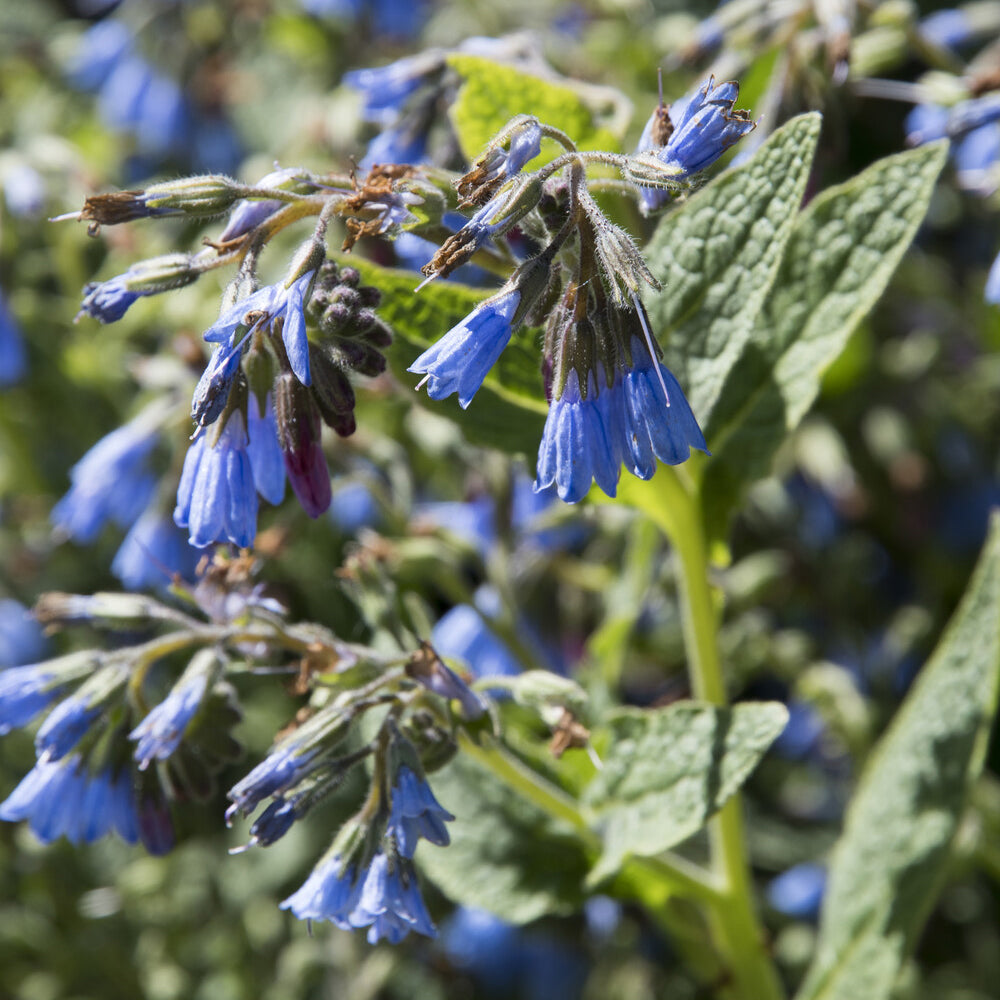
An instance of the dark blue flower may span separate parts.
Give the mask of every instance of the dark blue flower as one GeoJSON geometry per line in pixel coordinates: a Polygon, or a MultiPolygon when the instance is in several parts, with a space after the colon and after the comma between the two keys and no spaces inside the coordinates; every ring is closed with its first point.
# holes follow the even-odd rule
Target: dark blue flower
{"type": "Polygon", "coordinates": [[[90,843],[115,830],[127,843],[134,843],[140,838],[130,771],[126,767],[115,774],[109,768],[92,774],[77,754],[54,761],[40,760],[0,806],[0,819],[10,822],[28,821],[30,829],[45,844],[64,836],[72,843],[90,843]]]}
{"type": "Polygon", "coordinates": [[[192,579],[200,553],[192,547],[169,515],[159,511],[155,506],[150,506],[139,518],[130,529],[112,561],[111,572],[130,590],[140,590],[150,587],[167,587],[175,575],[183,579],[192,579]]]}
{"type": "Polygon", "coordinates": [[[514,318],[521,300],[521,292],[516,288],[509,288],[481,303],[463,320],[417,358],[407,370],[424,375],[428,394],[432,399],[442,399],[457,392],[460,406],[467,407],[490,369],[496,362],[512,336],[514,318]]]}
{"type": "Polygon", "coordinates": [[[255,486],[259,494],[272,504],[280,504],[284,498],[286,477],[284,460],[278,436],[271,392],[267,394],[263,412],[261,412],[259,399],[256,393],[250,392],[248,404],[248,433],[249,441],[247,449],[250,459],[255,486]]]}
{"type": "Polygon", "coordinates": [[[229,541],[240,547],[251,547],[255,536],[258,502],[242,415],[237,412],[231,415],[214,443],[210,441],[211,433],[201,433],[191,445],[186,454],[177,496],[174,519],[179,526],[188,528],[190,544],[200,548],[222,541],[229,541]]]}
{"type": "Polygon", "coordinates": [[[199,427],[206,427],[215,422],[224,411],[229,400],[230,392],[240,366],[242,352],[241,345],[216,346],[193,394],[191,410],[191,417],[199,427]]]}
{"type": "Polygon", "coordinates": [[[826,887],[827,872],[824,866],[814,863],[802,863],[794,866],[772,880],[767,889],[767,898],[772,907],[787,916],[804,920],[814,920],[818,917],[826,887]]]}
{"type": "Polygon", "coordinates": [[[282,339],[292,372],[304,386],[311,384],[308,340],[304,312],[305,300],[316,272],[313,268],[305,272],[286,285],[282,284],[266,286],[224,311],[204,335],[205,340],[212,343],[231,342],[236,330],[247,325],[245,318],[253,313],[255,317],[252,328],[272,328],[275,322],[282,321],[282,339]]]}
{"type": "Polygon", "coordinates": [[[44,656],[48,644],[37,620],[21,603],[13,599],[1,599],[0,604],[0,670],[35,662],[44,656]]]}
{"type": "Polygon", "coordinates": [[[171,756],[178,748],[184,733],[203,701],[209,681],[209,673],[203,670],[189,671],[185,673],[163,701],[156,705],[130,733],[129,738],[137,743],[134,756],[140,770],[145,770],[153,760],[163,760],[171,756]]]}
{"type": "Polygon", "coordinates": [[[14,384],[23,377],[27,369],[27,357],[21,334],[5,302],[2,291],[0,291],[0,387],[14,384]]]}
{"type": "Polygon", "coordinates": [[[131,290],[127,284],[127,275],[119,275],[104,282],[90,282],[84,288],[84,296],[78,316],[86,314],[103,323],[115,322],[121,319],[130,307],[140,296],[139,292],[131,290]]]}
{"type": "Polygon", "coordinates": [[[156,481],[148,469],[147,460],[157,442],[159,422],[148,418],[145,414],[107,435],[89,450],[70,472],[71,488],[52,510],[51,519],[56,529],[80,542],[88,543],[94,540],[103,525],[109,520],[124,528],[130,526],[147,506],[155,489],[156,481]]]}
{"type": "Polygon", "coordinates": [[[15,729],[26,726],[58,697],[63,687],[57,680],[56,674],[46,663],[8,668],[0,672],[0,737],[15,729]]]}
{"type": "Polygon", "coordinates": [[[419,838],[423,837],[435,845],[446,846],[451,842],[444,822],[454,820],[454,816],[439,804],[426,780],[415,773],[407,765],[400,765],[391,793],[391,806],[387,829],[394,837],[400,854],[407,858],[412,858],[419,838]]]}

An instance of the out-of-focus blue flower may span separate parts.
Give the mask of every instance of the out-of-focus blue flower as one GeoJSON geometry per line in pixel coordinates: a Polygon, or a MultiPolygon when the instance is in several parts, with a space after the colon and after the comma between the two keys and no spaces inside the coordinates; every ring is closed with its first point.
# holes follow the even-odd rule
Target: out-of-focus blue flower
{"type": "Polygon", "coordinates": [[[2,291],[0,289],[0,387],[12,385],[20,380],[25,375],[27,368],[27,356],[20,332],[6,304],[2,291]]]}
{"type": "Polygon", "coordinates": [[[158,510],[154,505],[147,509],[130,529],[118,550],[111,565],[111,571],[128,590],[167,587],[175,576],[185,579],[192,579],[200,553],[192,547],[169,515],[158,510]]]}
{"type": "Polygon", "coordinates": [[[211,173],[235,174],[245,154],[243,144],[232,123],[220,114],[195,113],[188,141],[192,165],[196,170],[211,173]]]}
{"type": "Polygon", "coordinates": [[[801,760],[813,755],[819,748],[823,737],[825,726],[821,716],[809,703],[793,700],[788,703],[789,719],[785,728],[776,739],[773,745],[774,752],[781,756],[795,760],[801,760]]]}
{"type": "Polygon", "coordinates": [[[521,972],[522,951],[520,930],[485,910],[459,906],[442,927],[442,943],[450,963],[478,979],[493,996],[511,996],[521,972]]]}
{"type": "Polygon", "coordinates": [[[248,404],[248,451],[257,492],[271,504],[278,505],[284,499],[286,477],[284,461],[278,437],[271,392],[267,394],[262,413],[257,393],[250,392],[248,404]]]}
{"type": "MultiPolygon", "coordinates": [[[[655,151],[657,158],[676,171],[676,180],[683,180],[705,169],[713,163],[731,146],[757,126],[748,113],[734,108],[739,92],[739,84],[732,81],[716,85],[711,77],[701,89],[674,102],[667,111],[672,129],[663,146],[656,146],[656,122],[662,122],[663,110],[657,107],[647,122],[637,148],[637,152],[655,151]]],[[[647,213],[659,207],[669,198],[669,191],[641,187],[640,192],[642,206],[647,213]]]]}
{"type": "Polygon", "coordinates": [[[71,488],[52,510],[51,520],[57,530],[82,543],[92,542],[108,519],[123,528],[130,527],[148,505],[157,484],[148,469],[147,460],[157,441],[158,426],[143,414],[107,435],[89,450],[70,472],[71,488]]]}
{"type": "Polygon", "coordinates": [[[603,895],[599,895],[588,898],[584,905],[584,913],[589,933],[598,940],[605,940],[611,937],[621,922],[623,909],[621,903],[611,897],[603,895]]]}
{"type": "Polygon", "coordinates": [[[825,891],[827,874],[824,866],[814,863],[803,863],[794,866],[772,880],[767,889],[767,897],[770,904],[774,909],[789,917],[805,920],[817,920],[825,891]]]}
{"type": "Polygon", "coordinates": [[[92,774],[77,754],[54,761],[40,760],[0,806],[0,819],[10,822],[28,821],[30,829],[43,843],[51,843],[63,835],[72,843],[90,843],[115,830],[127,843],[134,843],[140,838],[130,770],[126,768],[115,774],[108,769],[92,774]]]}
{"type": "Polygon", "coordinates": [[[256,533],[258,502],[242,415],[237,412],[231,415],[214,444],[210,442],[211,433],[201,433],[191,445],[185,457],[173,518],[180,527],[188,528],[190,544],[202,548],[217,542],[228,541],[240,547],[251,547],[256,533]]]}
{"type": "Polygon", "coordinates": [[[140,770],[145,770],[153,760],[165,760],[177,750],[185,731],[204,699],[210,675],[204,670],[195,671],[187,670],[165,699],[153,708],[131,732],[129,738],[137,743],[134,756],[140,770]]]}
{"type": "Polygon", "coordinates": [[[958,8],[933,11],[919,22],[919,31],[925,38],[940,46],[951,49],[961,48],[974,36],[975,30],[967,12],[958,8]]]}
{"type": "Polygon", "coordinates": [[[361,171],[369,171],[377,164],[405,164],[416,165],[425,162],[427,155],[427,132],[416,129],[408,122],[398,126],[391,126],[386,128],[371,140],[364,155],[358,165],[361,171]]]}
{"type": "Polygon", "coordinates": [[[361,115],[363,120],[383,126],[389,126],[397,119],[408,97],[420,87],[427,77],[427,73],[437,65],[437,60],[430,60],[424,54],[404,58],[382,67],[351,70],[344,75],[343,82],[361,94],[363,101],[361,115]]]}
{"type": "Polygon", "coordinates": [[[1000,254],[999,252],[992,264],[988,274],[984,292],[984,296],[987,302],[1000,305],[1000,254]]]}
{"type": "Polygon", "coordinates": [[[39,623],[30,612],[20,602],[13,599],[1,599],[0,604],[0,669],[33,663],[44,656],[48,645],[39,623]]]}
{"type": "Polygon", "coordinates": [[[381,519],[382,513],[378,503],[372,492],[363,482],[343,482],[333,492],[329,513],[331,519],[340,531],[346,534],[354,534],[363,527],[372,527],[378,524],[381,519]]]}
{"type": "Polygon", "coordinates": [[[303,385],[311,385],[308,340],[304,312],[305,300],[316,273],[314,268],[300,275],[287,285],[281,284],[266,286],[224,311],[204,335],[204,339],[211,343],[223,343],[232,340],[237,328],[245,325],[244,318],[251,312],[260,314],[255,326],[270,328],[277,320],[282,319],[282,339],[292,371],[303,385]]]}
{"type": "Polygon", "coordinates": [[[522,668],[517,659],[499,637],[489,629],[478,610],[472,606],[463,604],[453,607],[436,623],[432,631],[431,644],[439,654],[461,660],[466,663],[474,677],[510,676],[522,673],[522,668]]]}
{"type": "Polygon", "coordinates": [[[454,816],[444,809],[436,799],[427,781],[415,773],[405,764],[398,769],[391,793],[391,808],[386,831],[393,834],[400,854],[407,858],[412,858],[416,849],[418,840],[422,837],[439,846],[448,846],[450,839],[445,822],[454,820],[454,816]]]}
{"type": "Polygon", "coordinates": [[[465,502],[430,501],[417,504],[414,509],[414,521],[419,522],[428,522],[455,535],[473,546],[485,556],[494,543],[496,536],[494,503],[489,496],[482,495],[465,502]]]}
{"type": "Polygon", "coordinates": [[[0,736],[27,725],[59,696],[64,686],[57,681],[55,672],[43,663],[24,666],[15,666],[0,671],[0,736]]]}
{"type": "Polygon", "coordinates": [[[368,12],[374,34],[393,38],[407,38],[413,36],[420,28],[426,16],[427,7],[426,0],[299,0],[305,12],[317,17],[356,18],[368,12]]]}
{"type": "Polygon", "coordinates": [[[114,68],[132,48],[132,34],[123,22],[113,19],[107,19],[98,22],[84,33],[76,50],[66,69],[66,77],[71,86],[87,91],[96,91],[105,83],[114,68]]]}
{"type": "Polygon", "coordinates": [[[513,321],[521,299],[521,292],[516,287],[509,288],[479,304],[472,312],[415,360],[408,370],[425,376],[428,396],[439,400],[457,392],[460,405],[464,408],[468,406],[485,377],[509,342],[513,331],[513,321]]]}
{"type": "Polygon", "coordinates": [[[3,173],[2,182],[5,200],[9,210],[16,217],[27,218],[39,215],[43,210],[45,198],[45,186],[41,175],[28,163],[23,160],[18,160],[3,173]]]}

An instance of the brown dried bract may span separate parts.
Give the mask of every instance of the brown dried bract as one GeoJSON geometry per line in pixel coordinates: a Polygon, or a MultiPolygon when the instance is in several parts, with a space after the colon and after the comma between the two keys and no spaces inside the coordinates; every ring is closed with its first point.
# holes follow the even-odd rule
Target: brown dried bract
{"type": "Polygon", "coordinates": [[[580,723],[570,711],[564,708],[561,716],[554,728],[553,736],[549,744],[549,750],[556,758],[560,758],[565,751],[572,748],[585,748],[590,740],[590,731],[580,723]]]}
{"type": "Polygon", "coordinates": [[[393,194],[393,184],[400,179],[413,175],[413,168],[407,165],[387,164],[374,164],[363,183],[359,186],[353,171],[351,177],[354,185],[355,193],[345,198],[343,204],[346,210],[353,213],[353,217],[347,217],[343,220],[348,231],[342,246],[343,252],[349,252],[361,237],[378,235],[382,224],[381,210],[374,212],[368,207],[371,202],[384,204],[386,196],[393,194]]]}
{"type": "Polygon", "coordinates": [[[123,223],[148,216],[149,212],[140,196],[144,193],[140,190],[130,190],[96,195],[87,198],[78,218],[82,221],[90,219],[92,223],[88,228],[88,234],[93,236],[98,233],[101,225],[111,225],[123,223]]]}
{"type": "Polygon", "coordinates": [[[434,256],[421,270],[424,275],[445,277],[453,271],[470,260],[478,248],[476,241],[469,234],[459,231],[448,238],[437,251],[434,256]]]}

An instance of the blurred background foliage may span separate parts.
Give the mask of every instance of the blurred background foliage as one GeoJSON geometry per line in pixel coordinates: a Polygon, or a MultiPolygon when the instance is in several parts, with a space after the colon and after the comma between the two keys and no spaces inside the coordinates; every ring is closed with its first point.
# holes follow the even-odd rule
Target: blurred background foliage
{"type": "MultiPolygon", "coordinates": [[[[637,106],[628,141],[633,141],[653,104],[658,65],[669,97],[697,81],[708,61],[685,58],[710,5],[625,0],[583,3],[398,0],[124,0],[0,3],[0,296],[25,346],[25,372],[0,393],[0,597],[29,605],[46,589],[86,593],[117,586],[109,567],[122,535],[109,527],[90,547],[58,539],[48,514],[68,485],[68,470],[94,442],[135,412],[144,388],[161,384],[164,365],[200,371],[199,335],[214,319],[223,278],[138,303],[119,324],[74,323],[83,284],[213,232],[174,222],[106,229],[94,240],[79,223],[46,223],[96,191],[208,170],[255,180],[279,164],[322,169],[360,158],[369,137],[343,73],[467,37],[529,30],[559,73],[623,90],[637,106]],[[129,47],[131,77],[99,79],[96,64],[118,44],[129,47]]],[[[887,293],[825,378],[818,406],[780,453],[772,476],[756,485],[732,530],[731,561],[716,572],[727,603],[721,643],[733,689],[740,697],[779,698],[791,707],[791,723],[748,787],[752,855],[775,955],[792,982],[810,959],[825,859],[861,764],[955,608],[1000,495],[1000,309],[983,301],[982,284],[1000,238],[996,206],[946,182],[940,186],[928,220],[887,293]]],[[[359,937],[322,926],[315,933],[276,908],[325,845],[331,822],[321,811],[272,848],[224,858],[246,835],[224,829],[221,793],[211,809],[178,809],[179,847],[162,859],[108,840],[86,850],[40,846],[22,826],[0,825],[0,996],[31,1000],[337,997],[685,998],[698,995],[663,935],[644,915],[597,897],[580,916],[513,928],[427,892],[442,937],[371,949],[359,937]]],[[[475,603],[495,619],[490,639],[496,657],[579,671],[595,696],[658,705],[687,695],[672,560],[645,523],[621,508],[530,507],[527,472],[516,460],[467,445],[458,429],[383,375],[359,390],[358,433],[327,451],[335,473],[332,515],[310,522],[293,503],[261,515],[262,581],[298,615],[322,622],[347,639],[368,639],[373,600],[401,601],[460,656],[450,609],[475,603]]],[[[1000,793],[997,747],[963,827],[955,866],[901,995],[940,1000],[986,1000],[1000,982],[1000,793]]],[[[812,193],[903,146],[906,106],[836,86],[821,54],[800,64],[765,128],[809,106],[826,112],[812,193]]],[[[935,63],[906,43],[922,11],[896,0],[859,11],[858,56],[907,80],[935,63]]],[[[254,761],[298,707],[290,692],[247,675],[237,682],[247,710],[239,734],[254,761]]],[[[781,37],[739,49],[744,107],[762,107],[781,37]]],[[[34,760],[30,738],[16,732],[0,742],[0,790],[5,796],[34,760]]],[[[788,16],[790,32],[815,30],[806,4],[788,16]]],[[[219,783],[225,789],[247,770],[233,765],[219,783]]]]}

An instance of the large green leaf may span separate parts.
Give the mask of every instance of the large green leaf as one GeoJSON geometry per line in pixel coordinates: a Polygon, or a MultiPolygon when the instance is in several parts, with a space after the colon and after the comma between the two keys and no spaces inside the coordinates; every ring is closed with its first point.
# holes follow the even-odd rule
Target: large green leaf
{"type": "MultiPolygon", "coordinates": [[[[541,78],[478,56],[453,53],[447,60],[463,81],[449,114],[465,156],[470,163],[479,157],[490,140],[510,119],[519,114],[532,114],[545,124],[561,129],[580,149],[618,151],[622,129],[628,124],[620,96],[611,91],[590,88],[591,99],[586,99],[579,86],[541,78]]],[[[536,169],[563,151],[554,143],[546,141],[541,154],[529,167],[536,169]]]]}
{"type": "Polygon", "coordinates": [[[554,820],[464,754],[459,754],[446,768],[433,774],[434,795],[457,817],[449,826],[451,845],[445,850],[422,846],[418,856],[422,868],[447,896],[458,903],[484,908],[514,923],[525,923],[548,913],[569,913],[581,906],[588,861],[578,835],[570,826],[554,820]]]}
{"type": "Polygon", "coordinates": [[[797,220],[769,296],[749,338],[728,370],[715,408],[700,413],[714,458],[704,466],[703,499],[710,532],[717,538],[724,533],[730,513],[748,483],[768,473],[776,449],[814,403],[823,373],[842,351],[852,331],[880,296],[925,215],[935,182],[945,160],[947,145],[934,144],[881,160],[850,181],[820,194],[797,220]]]}
{"type": "Polygon", "coordinates": [[[996,709],[1000,663],[1000,519],[995,514],[984,553],[961,604],[937,648],[868,763],[846,818],[845,829],[833,856],[815,960],[799,995],[799,1000],[882,1000],[890,995],[895,978],[938,893],[956,828],[970,787],[982,768],[992,718],[996,709]]]}
{"type": "Polygon", "coordinates": [[[715,406],[725,381],[744,348],[774,278],[801,203],[820,128],[819,114],[801,115],[777,131],[747,163],[724,174],[662,220],[646,252],[651,269],[663,286],[663,291],[646,299],[654,330],[665,341],[667,366],[675,373],[703,427],[711,426],[715,406]]]}
{"type": "Polygon", "coordinates": [[[625,709],[611,718],[612,741],[601,771],[587,787],[583,799],[592,811],[594,825],[603,839],[603,854],[588,879],[592,885],[617,872],[629,855],[650,856],[660,853],[696,833],[742,784],[788,721],[787,709],[779,703],[747,703],[728,708],[687,702],[656,711],[625,709]]]}
{"type": "MultiPolygon", "coordinates": [[[[454,396],[442,401],[426,401],[435,411],[457,422],[470,441],[510,452],[534,453],[538,447],[547,409],[543,394],[540,367],[539,332],[533,328],[520,328],[493,368],[467,410],[462,410],[454,396]]],[[[365,282],[376,286],[384,293],[378,314],[393,328],[394,340],[388,352],[390,368],[403,385],[416,386],[422,377],[406,371],[417,357],[474,309],[489,293],[453,282],[431,282],[418,293],[413,291],[420,279],[412,272],[383,268],[359,257],[350,257],[343,260],[361,272],[365,282]]]]}

